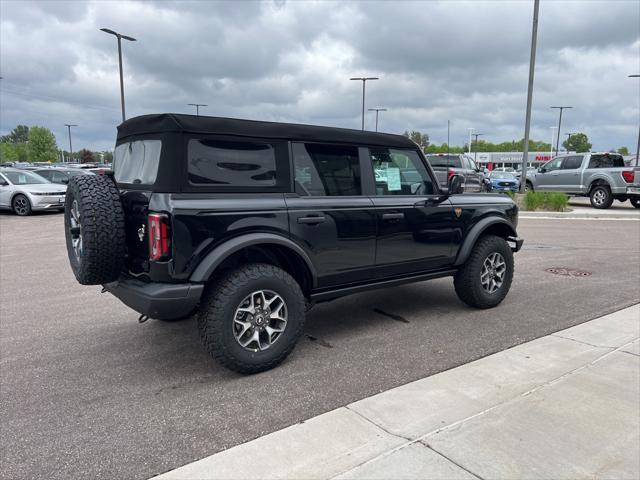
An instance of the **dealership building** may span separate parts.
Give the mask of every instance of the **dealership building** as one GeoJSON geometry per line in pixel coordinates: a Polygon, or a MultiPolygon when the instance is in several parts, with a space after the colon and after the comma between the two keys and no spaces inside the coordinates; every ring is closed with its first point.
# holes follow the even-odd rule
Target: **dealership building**
{"type": "MultiPolygon", "coordinates": [[[[523,152],[473,152],[467,155],[476,160],[478,166],[491,170],[495,168],[506,167],[518,168],[522,166],[523,152]]],[[[528,152],[528,166],[533,167],[538,167],[551,159],[550,152],[528,152]]]]}

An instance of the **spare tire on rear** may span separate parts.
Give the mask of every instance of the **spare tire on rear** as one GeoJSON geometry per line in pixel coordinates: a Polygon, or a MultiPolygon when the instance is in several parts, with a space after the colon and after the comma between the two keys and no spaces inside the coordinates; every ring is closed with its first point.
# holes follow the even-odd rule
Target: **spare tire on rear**
{"type": "Polygon", "coordinates": [[[99,175],[78,175],[71,178],[67,188],[64,219],[67,251],[71,267],[78,282],[84,285],[94,285],[112,282],[117,279],[123,267],[126,248],[124,214],[119,192],[113,180],[107,176],[99,175]]]}

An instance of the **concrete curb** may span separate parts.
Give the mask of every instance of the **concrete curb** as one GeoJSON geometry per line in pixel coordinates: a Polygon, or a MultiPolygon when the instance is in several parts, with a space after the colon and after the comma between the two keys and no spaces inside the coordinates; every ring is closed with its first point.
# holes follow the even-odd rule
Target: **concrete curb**
{"type": "Polygon", "coordinates": [[[639,304],[620,311],[486,357],[462,366],[381,393],[176,469],[154,478],[164,480],[174,479],[387,478],[580,478],[585,477],[638,478],[640,473],[640,418],[637,407],[640,394],[640,308],[639,304]]]}

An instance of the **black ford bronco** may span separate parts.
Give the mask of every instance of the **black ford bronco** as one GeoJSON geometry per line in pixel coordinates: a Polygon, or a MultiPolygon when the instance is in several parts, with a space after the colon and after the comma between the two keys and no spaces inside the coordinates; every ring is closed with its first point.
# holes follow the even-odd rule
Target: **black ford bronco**
{"type": "Polygon", "coordinates": [[[403,136],[326,127],[159,113],[130,119],[119,125],[112,176],[76,176],[71,179],[66,196],[65,226],[68,255],[76,280],[85,285],[101,285],[144,318],[175,320],[197,313],[199,334],[208,352],[228,368],[248,374],[272,368],[287,358],[303,331],[306,310],[311,304],[366,290],[450,276],[460,299],[471,307],[488,308],[498,305],[508,293],[514,272],[513,254],[524,243],[516,234],[518,208],[506,195],[462,194],[461,178],[453,177],[447,189],[440,186],[419,147],[403,136]]]}

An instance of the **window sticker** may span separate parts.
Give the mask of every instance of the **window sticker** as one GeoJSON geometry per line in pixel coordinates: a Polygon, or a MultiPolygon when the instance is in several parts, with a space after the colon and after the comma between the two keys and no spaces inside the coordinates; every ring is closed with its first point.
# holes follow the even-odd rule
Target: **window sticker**
{"type": "Polygon", "coordinates": [[[386,179],[387,183],[387,187],[389,191],[398,191],[402,189],[401,185],[400,168],[387,168],[386,171],[387,177],[386,179]]]}

